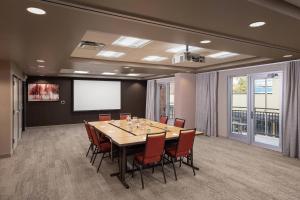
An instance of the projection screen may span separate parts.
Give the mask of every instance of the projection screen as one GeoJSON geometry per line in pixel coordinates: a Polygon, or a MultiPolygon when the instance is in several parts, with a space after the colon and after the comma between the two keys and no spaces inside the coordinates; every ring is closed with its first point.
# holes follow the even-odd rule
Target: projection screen
{"type": "Polygon", "coordinates": [[[87,80],[73,80],[73,111],[81,111],[104,110],[114,110],[121,109],[121,85],[120,81],[109,81],[87,80]]]}

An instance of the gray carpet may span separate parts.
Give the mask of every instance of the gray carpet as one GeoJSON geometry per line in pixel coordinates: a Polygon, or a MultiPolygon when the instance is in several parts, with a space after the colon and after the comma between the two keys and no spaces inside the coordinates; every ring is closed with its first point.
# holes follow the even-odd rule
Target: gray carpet
{"type": "Polygon", "coordinates": [[[95,166],[91,166],[85,155],[88,145],[86,134],[83,125],[66,125],[60,126],[32,128],[26,131],[13,157],[0,159],[0,199],[22,199],[39,200],[48,199],[59,200],[63,199],[78,200],[120,199],[124,200],[163,199],[188,199],[219,200],[223,199],[234,200],[266,200],[270,199],[287,200],[300,200],[300,161],[282,156],[280,153],[263,149],[227,139],[199,136],[195,141],[195,163],[200,169],[194,177],[191,168],[185,166],[177,168],[178,181],[174,181],[174,176],[171,166],[166,167],[167,184],[163,184],[163,177],[158,167],[153,175],[150,170],[146,170],[144,178],[145,184],[145,190],[141,189],[140,177],[138,172],[133,179],[129,174],[126,180],[130,186],[129,190],[125,189],[116,178],[108,175],[117,170],[117,163],[105,158],[98,175],[95,170],[100,158],[96,160],[95,166]]]}

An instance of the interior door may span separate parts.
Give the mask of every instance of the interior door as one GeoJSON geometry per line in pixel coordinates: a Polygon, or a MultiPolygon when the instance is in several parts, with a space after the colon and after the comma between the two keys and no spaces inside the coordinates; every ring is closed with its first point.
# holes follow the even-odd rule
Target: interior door
{"type": "Polygon", "coordinates": [[[268,73],[253,75],[251,77],[251,126],[252,138],[251,136],[252,143],[263,147],[275,150],[281,151],[282,142],[281,137],[281,122],[282,88],[282,72],[271,72],[273,73],[268,73]]]}
{"type": "Polygon", "coordinates": [[[19,79],[18,82],[18,111],[19,109],[18,116],[18,123],[19,121],[18,130],[18,138],[20,139],[22,136],[22,125],[23,119],[22,121],[23,113],[23,84],[22,80],[19,79]]]}
{"type": "Polygon", "coordinates": [[[19,86],[18,79],[15,77],[13,77],[13,150],[17,146],[19,134],[19,100],[19,86]]]}

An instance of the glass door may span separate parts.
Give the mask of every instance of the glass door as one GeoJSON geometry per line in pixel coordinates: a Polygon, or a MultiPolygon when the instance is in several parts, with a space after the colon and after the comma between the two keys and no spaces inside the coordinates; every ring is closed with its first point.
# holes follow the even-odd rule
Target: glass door
{"type": "Polygon", "coordinates": [[[168,116],[168,124],[173,124],[174,120],[174,100],[175,84],[172,82],[166,82],[162,83],[158,83],[157,88],[157,111],[157,115],[156,117],[158,121],[160,117],[161,116],[168,116]]]}
{"type": "Polygon", "coordinates": [[[275,150],[281,150],[281,109],[282,87],[282,72],[274,72],[272,73],[267,73],[255,75],[251,75],[251,121],[252,143],[256,144],[263,147],[275,150]]]}
{"type": "Polygon", "coordinates": [[[231,77],[230,82],[230,91],[231,95],[230,96],[231,100],[230,111],[230,137],[249,143],[248,128],[248,77],[246,76],[237,76],[235,77],[231,77]]]}

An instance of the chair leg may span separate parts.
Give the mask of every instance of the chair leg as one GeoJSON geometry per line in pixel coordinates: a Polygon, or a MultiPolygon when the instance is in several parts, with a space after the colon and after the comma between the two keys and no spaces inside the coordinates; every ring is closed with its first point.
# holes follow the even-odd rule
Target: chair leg
{"type": "Polygon", "coordinates": [[[171,158],[173,168],[176,182],[177,180],[177,176],[175,167],[174,160],[176,158],[172,159],[174,158],[171,158]]]}
{"type": "Polygon", "coordinates": [[[166,179],[164,169],[164,165],[162,160],[161,162],[161,166],[164,179],[165,185],[166,183],[166,179]]]}
{"type": "Polygon", "coordinates": [[[94,158],[92,162],[92,166],[93,165],[95,161],[98,154],[98,150],[96,150],[94,158]]]}
{"type": "Polygon", "coordinates": [[[103,153],[98,167],[97,172],[98,173],[103,159],[105,155],[105,153],[103,153]]]}
{"type": "Polygon", "coordinates": [[[89,153],[92,148],[92,143],[91,143],[86,154],[86,158],[87,157],[89,153]]]}
{"type": "Polygon", "coordinates": [[[182,165],[182,157],[180,157],[180,163],[179,167],[183,166],[182,165]]]}
{"type": "Polygon", "coordinates": [[[132,166],[132,179],[134,176],[134,172],[135,164],[134,159],[133,157],[132,166]]]}
{"type": "Polygon", "coordinates": [[[142,185],[142,189],[144,189],[144,184],[142,172],[142,166],[139,166],[141,179],[142,185]]]}
{"type": "Polygon", "coordinates": [[[93,151],[90,161],[91,164],[95,155],[96,149],[96,147],[93,151]]]}
{"type": "Polygon", "coordinates": [[[193,153],[192,151],[190,157],[191,155],[191,165],[193,170],[194,176],[196,175],[193,163],[193,153]]]}

